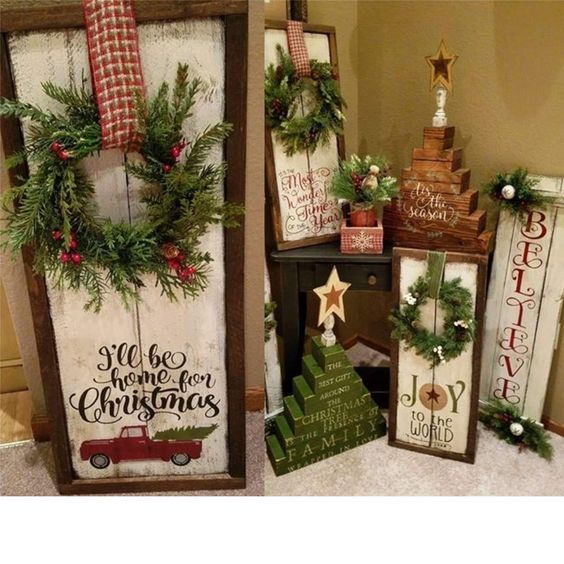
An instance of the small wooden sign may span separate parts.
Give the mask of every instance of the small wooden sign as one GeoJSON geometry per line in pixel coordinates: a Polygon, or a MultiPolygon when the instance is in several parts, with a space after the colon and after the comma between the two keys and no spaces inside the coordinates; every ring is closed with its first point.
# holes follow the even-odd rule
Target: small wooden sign
{"type": "Polygon", "coordinates": [[[487,304],[484,336],[485,340],[482,368],[481,399],[495,398],[517,407],[525,416],[537,420],[541,419],[553,354],[556,345],[564,292],[564,178],[536,177],[540,181],[535,188],[556,199],[544,210],[532,210],[525,216],[523,224],[508,212],[503,211],[500,216],[487,304]]]}
{"type": "MultiPolygon", "coordinates": [[[[29,291],[56,465],[58,487],[61,493],[92,493],[134,491],[239,488],[245,487],[244,334],[243,297],[244,227],[226,231],[215,225],[206,236],[202,246],[214,256],[209,286],[198,299],[170,303],[147,276],[140,303],[126,311],[117,295],[108,295],[100,314],[84,311],[85,294],[59,288],[52,280],[33,275],[31,249],[25,257],[29,291]]],[[[224,186],[217,186],[229,201],[245,202],[247,1],[178,3],[136,2],[140,52],[147,93],[152,98],[162,82],[173,83],[177,63],[188,63],[190,71],[206,85],[183,132],[189,141],[209,124],[226,120],[235,127],[224,149],[228,170],[224,186]]],[[[50,81],[64,85],[90,75],[81,1],[67,2],[62,13],[58,2],[44,2],[40,7],[14,4],[3,12],[2,95],[57,110],[42,90],[41,82],[50,81]]],[[[118,150],[108,150],[85,160],[85,169],[95,189],[99,213],[116,221],[134,222],[142,209],[139,197],[140,183],[126,176],[123,165],[126,156],[118,150]]],[[[17,122],[8,122],[2,126],[3,145],[8,154],[22,147],[23,140],[17,122]]],[[[211,157],[216,163],[222,160],[221,147],[211,157]]]]}
{"type": "MultiPolygon", "coordinates": [[[[341,210],[336,199],[330,196],[328,192],[334,171],[338,166],[339,158],[344,158],[344,141],[342,136],[337,137],[333,135],[328,145],[318,147],[315,152],[297,153],[290,157],[286,155],[283,147],[277,140],[275,134],[266,128],[266,179],[272,216],[272,223],[276,247],[280,250],[295,248],[318,244],[338,239],[341,217],[341,210]]],[[[310,59],[330,62],[337,68],[337,57],[335,33],[334,28],[304,24],[305,40],[310,59]]],[[[277,65],[276,46],[280,45],[287,52],[286,22],[267,21],[266,25],[265,38],[265,68],[272,64],[277,65]]]]}
{"type": "MultiPolygon", "coordinates": [[[[447,252],[443,280],[451,280],[460,276],[463,286],[471,292],[474,302],[476,340],[459,356],[432,369],[428,361],[417,355],[413,349],[404,349],[404,342],[392,341],[389,445],[420,452],[473,463],[475,452],[480,370],[482,321],[485,305],[487,259],[486,255],[473,255],[447,252]]],[[[395,248],[393,256],[393,303],[398,304],[415,280],[427,272],[427,251],[401,248],[395,248]]],[[[430,298],[421,308],[421,325],[430,331],[441,332],[444,311],[430,298]]]]}
{"type": "Polygon", "coordinates": [[[423,148],[413,148],[411,167],[403,169],[399,194],[384,210],[384,221],[385,237],[398,245],[416,248],[468,252],[487,253],[491,251],[493,240],[493,232],[485,232],[487,212],[478,209],[478,190],[469,189],[470,170],[462,167],[462,148],[453,148],[455,128],[451,127],[424,127],[424,137],[423,148]]]}

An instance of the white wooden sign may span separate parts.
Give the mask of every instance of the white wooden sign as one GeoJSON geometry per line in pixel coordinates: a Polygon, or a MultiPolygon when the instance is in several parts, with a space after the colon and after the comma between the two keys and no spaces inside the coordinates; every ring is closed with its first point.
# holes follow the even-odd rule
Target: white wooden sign
{"type": "MultiPolygon", "coordinates": [[[[328,194],[333,174],[339,163],[339,145],[344,143],[333,134],[328,145],[319,146],[315,152],[308,151],[287,156],[282,145],[277,141],[275,133],[271,133],[267,143],[267,178],[273,203],[273,221],[277,246],[279,250],[320,243],[338,238],[341,213],[337,200],[328,194]]],[[[309,58],[327,62],[331,62],[330,36],[326,33],[305,33],[305,40],[308,50],[309,58]]],[[[286,31],[282,29],[266,29],[265,34],[265,69],[271,64],[278,65],[276,49],[277,45],[288,51],[286,31]]],[[[307,101],[304,100],[302,113],[307,110],[307,101]]]]}
{"type": "MultiPolygon", "coordinates": [[[[223,228],[214,225],[202,241],[202,248],[214,257],[208,288],[194,301],[181,298],[173,305],[155,287],[153,280],[147,278],[141,302],[130,311],[125,309],[117,296],[108,295],[100,314],[86,312],[83,307],[87,300],[85,294],[56,288],[47,280],[48,294],[74,478],[91,480],[156,476],[221,476],[229,473],[225,281],[223,228]],[[174,459],[168,451],[157,455],[146,448],[164,449],[162,441],[157,447],[139,443],[128,455],[123,452],[138,439],[157,440],[187,426],[207,430],[208,436],[201,441],[201,452],[192,451],[190,464],[181,456],[174,459]],[[95,446],[101,453],[107,440],[121,441],[121,455],[93,458],[92,451],[95,446]]],[[[205,85],[191,117],[185,125],[184,135],[189,141],[208,126],[224,120],[225,90],[225,21],[218,17],[160,23],[146,23],[138,26],[141,60],[147,95],[152,98],[163,81],[173,84],[178,63],[187,63],[193,76],[199,76],[205,85]]],[[[18,99],[56,110],[56,104],[43,93],[40,83],[48,81],[63,85],[90,76],[85,30],[9,33],[9,46],[15,88],[18,99]]],[[[100,214],[116,221],[134,222],[142,210],[139,201],[140,182],[126,177],[123,160],[138,157],[111,150],[86,160],[85,168],[95,187],[100,214]]],[[[210,159],[216,163],[223,159],[222,148],[218,148],[210,159]]]]}
{"type": "MultiPolygon", "coordinates": [[[[472,293],[476,322],[476,339],[460,356],[434,368],[430,368],[428,361],[417,355],[413,349],[405,349],[403,342],[392,341],[390,416],[389,441],[391,445],[472,463],[474,459],[479,387],[479,363],[481,344],[481,322],[485,304],[486,256],[455,253],[447,253],[444,274],[445,281],[460,277],[463,285],[472,293]]],[[[399,304],[401,298],[418,277],[425,275],[427,268],[427,251],[395,248],[393,260],[394,284],[394,303],[399,304]]],[[[421,325],[431,331],[440,332],[444,319],[444,312],[432,298],[421,307],[421,325]]]]}
{"type": "Polygon", "coordinates": [[[554,205],[528,213],[523,224],[508,212],[501,212],[497,233],[492,273],[489,286],[484,337],[485,341],[482,368],[481,400],[495,398],[517,407],[523,415],[537,420],[541,418],[554,349],[556,345],[564,291],[564,178],[536,177],[540,181],[536,188],[555,198],[554,205]]]}

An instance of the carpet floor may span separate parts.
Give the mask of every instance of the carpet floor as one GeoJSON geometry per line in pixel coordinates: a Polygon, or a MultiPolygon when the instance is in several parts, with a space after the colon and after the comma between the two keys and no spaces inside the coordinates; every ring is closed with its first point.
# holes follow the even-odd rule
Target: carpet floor
{"type": "Polygon", "coordinates": [[[509,495],[536,496],[564,496],[564,438],[550,433],[555,453],[553,461],[548,462],[531,452],[519,452],[517,448],[501,441],[479,423],[476,461],[473,465],[409,451],[388,446],[386,436],[341,454],[279,477],[275,476],[269,461],[265,461],[265,496],[354,496],[358,495],[425,496],[505,496],[509,495]]]}
{"type": "MultiPolygon", "coordinates": [[[[0,495],[9,496],[55,496],[59,495],[55,482],[54,462],[50,443],[27,442],[17,445],[0,448],[0,495]]],[[[124,495],[162,495],[233,496],[262,496],[264,491],[264,414],[260,412],[247,413],[247,488],[243,490],[199,491],[187,492],[160,492],[148,494],[121,494],[124,495]]]]}

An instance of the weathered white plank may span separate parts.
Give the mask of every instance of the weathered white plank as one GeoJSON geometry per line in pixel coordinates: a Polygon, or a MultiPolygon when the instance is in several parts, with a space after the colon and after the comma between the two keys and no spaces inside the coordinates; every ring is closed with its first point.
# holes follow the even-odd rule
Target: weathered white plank
{"type": "MultiPolygon", "coordinates": [[[[215,260],[208,290],[197,301],[172,304],[160,296],[151,279],[146,279],[147,289],[143,291],[144,304],[127,313],[116,296],[109,296],[100,315],[84,312],[85,296],[67,291],[61,292],[48,285],[74,468],[80,478],[117,476],[220,473],[227,471],[227,411],[225,353],[225,314],[222,228],[214,228],[203,238],[203,249],[211,251],[215,260]],[[148,356],[151,345],[157,345],[159,354],[166,350],[175,353],[175,368],[169,371],[171,379],[165,387],[177,388],[181,371],[211,375],[207,382],[194,383],[181,397],[194,393],[219,405],[219,413],[211,418],[206,416],[207,407],[188,410],[184,415],[177,409],[155,415],[148,423],[150,433],[176,426],[217,424],[218,428],[204,442],[202,458],[182,468],[160,461],[122,462],[99,471],[79,459],[78,449],[82,440],[117,437],[122,426],[140,424],[140,409],[124,415],[122,408],[115,418],[103,414],[104,425],[83,421],[76,410],[69,406],[69,397],[92,387],[92,394],[100,393],[104,382],[111,388],[111,400],[121,396],[132,397],[150,394],[155,386],[133,384],[123,393],[110,383],[108,373],[97,367],[105,363],[99,351],[122,343],[139,347],[133,363],[140,366],[119,366],[119,376],[143,371],[154,372],[148,356]]],[[[139,27],[140,46],[144,77],[149,95],[153,95],[163,79],[173,83],[177,62],[188,62],[193,74],[204,78],[205,86],[185,132],[189,141],[206,126],[222,120],[224,111],[224,46],[222,21],[209,19],[161,24],[147,24],[139,27]]],[[[16,34],[9,38],[17,91],[20,98],[46,107],[47,101],[39,88],[39,81],[48,80],[66,85],[70,74],[79,77],[82,70],[89,78],[89,70],[84,33],[80,31],[16,34]]],[[[96,188],[96,198],[102,215],[126,221],[137,219],[144,212],[137,196],[141,184],[131,179],[128,187],[123,167],[123,157],[119,151],[104,151],[101,156],[88,159],[85,166],[96,188]]],[[[214,161],[221,160],[222,152],[219,148],[210,158],[214,161]]],[[[93,419],[95,403],[86,416],[93,419]]]]}
{"type": "MultiPolygon", "coordinates": [[[[338,155],[336,137],[332,136],[331,142],[327,146],[321,147],[312,155],[308,152],[298,153],[289,158],[285,153],[283,147],[272,133],[273,151],[278,190],[283,241],[297,241],[311,237],[333,234],[338,232],[341,213],[336,201],[327,194],[333,172],[338,167],[338,155]]],[[[287,53],[287,40],[285,31],[268,29],[265,33],[265,68],[270,64],[277,65],[276,45],[280,44],[287,53]]],[[[323,61],[330,61],[328,37],[326,35],[309,33],[304,35],[310,59],[316,58],[323,61]]],[[[307,100],[303,100],[304,108],[307,112],[307,100]]]]}
{"type": "Polygon", "coordinates": [[[537,188],[551,196],[560,196],[555,205],[543,210],[533,210],[527,217],[524,225],[507,212],[502,212],[497,233],[492,275],[490,281],[485,321],[484,348],[482,360],[482,372],[481,399],[496,398],[514,405],[526,416],[540,420],[542,412],[564,292],[564,264],[561,258],[564,253],[564,223],[562,205],[563,178],[537,177],[540,181],[537,188]]]}
{"type": "MultiPolygon", "coordinates": [[[[473,348],[472,344],[458,357],[441,366],[437,366],[433,372],[426,360],[417,355],[412,349],[405,350],[401,342],[398,363],[398,383],[397,394],[398,400],[396,420],[396,439],[403,442],[461,454],[467,451],[472,383],[472,360],[473,348]],[[435,401],[431,401],[427,393],[434,391],[437,396],[435,401]]],[[[448,281],[458,277],[462,279],[462,285],[470,290],[475,305],[478,268],[476,264],[460,262],[450,262],[445,265],[444,281],[448,281]]],[[[425,274],[427,266],[426,260],[402,257],[400,269],[400,297],[406,294],[410,285],[420,276],[425,274]]],[[[444,320],[444,311],[430,298],[421,308],[422,327],[441,334],[444,320]]]]}
{"type": "MultiPolygon", "coordinates": [[[[211,253],[214,258],[208,289],[195,300],[180,300],[176,305],[159,296],[159,291],[150,282],[142,292],[143,302],[138,305],[142,348],[145,354],[151,345],[158,343],[160,349],[185,354],[186,362],[173,373],[173,380],[182,369],[202,376],[209,374],[210,378],[190,386],[188,392],[217,404],[219,412],[214,416],[206,409],[189,410],[182,418],[182,424],[201,426],[217,424],[218,428],[204,441],[202,458],[193,461],[186,467],[171,467],[166,463],[151,463],[156,466],[162,464],[161,473],[200,474],[226,472],[228,468],[227,427],[227,379],[225,363],[225,322],[223,228],[214,225],[202,239],[202,249],[211,253]]],[[[207,127],[224,120],[224,54],[223,25],[219,20],[202,20],[140,26],[139,37],[144,76],[149,95],[153,95],[163,81],[173,83],[178,62],[187,62],[191,70],[204,81],[204,90],[194,110],[194,116],[185,123],[184,132],[188,141],[192,141],[196,135],[207,127]]],[[[180,422],[174,414],[163,414],[154,418],[149,425],[153,432],[177,426],[180,422]]],[[[222,152],[220,147],[210,157],[209,162],[221,162],[222,152]]],[[[223,185],[216,189],[223,195],[223,185]]]]}

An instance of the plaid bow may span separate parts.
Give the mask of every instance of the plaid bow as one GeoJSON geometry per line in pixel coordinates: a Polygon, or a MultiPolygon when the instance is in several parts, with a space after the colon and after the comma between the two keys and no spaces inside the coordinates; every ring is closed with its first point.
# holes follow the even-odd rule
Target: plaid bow
{"type": "Polygon", "coordinates": [[[141,140],[136,128],[137,123],[134,100],[136,92],[143,93],[144,87],[138,44],[138,39],[132,0],[83,0],[83,10],[86,27],[89,56],[93,86],[99,110],[103,149],[118,148],[129,151],[138,149],[141,140]]]}
{"type": "Polygon", "coordinates": [[[303,31],[303,22],[289,20],[287,23],[287,38],[290,55],[299,77],[310,76],[311,72],[308,54],[303,31]]]}

